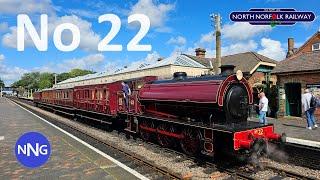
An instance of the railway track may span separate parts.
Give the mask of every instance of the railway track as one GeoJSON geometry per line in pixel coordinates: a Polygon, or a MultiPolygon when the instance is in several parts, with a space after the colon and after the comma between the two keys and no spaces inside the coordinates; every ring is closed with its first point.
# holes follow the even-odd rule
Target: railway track
{"type": "MultiPolygon", "coordinates": [[[[153,163],[146,160],[142,157],[133,154],[109,143],[98,138],[88,133],[83,132],[82,130],[69,124],[58,121],[52,118],[27,107],[27,106],[18,101],[22,101],[27,104],[32,105],[34,104],[30,101],[18,99],[20,100],[15,99],[14,101],[24,107],[28,109],[36,114],[41,116],[48,120],[52,123],[69,132],[99,149],[107,153],[117,159],[121,162],[143,174],[152,179],[188,179],[188,177],[184,177],[171,171],[166,168],[157,166],[153,163]]],[[[235,179],[259,179],[252,176],[253,173],[257,172],[253,170],[245,171],[240,168],[236,167],[218,166],[209,161],[203,161],[198,164],[204,166],[209,169],[216,170],[228,174],[230,178],[235,179]]],[[[291,171],[287,171],[283,169],[278,169],[274,167],[269,166],[265,166],[264,170],[268,169],[279,174],[277,178],[283,178],[288,177],[296,179],[313,179],[300,174],[295,173],[291,171]]],[[[188,157],[182,153],[175,150],[164,148],[156,144],[152,143],[148,143],[149,145],[157,148],[161,148],[165,151],[173,153],[190,160],[197,161],[197,159],[193,157],[188,157]]],[[[93,128],[97,130],[102,131],[101,129],[90,126],[88,124],[80,123],[83,125],[88,127],[86,128],[93,128]]]]}
{"type": "MultiPolygon", "coordinates": [[[[62,123],[61,121],[54,120],[53,118],[46,115],[40,113],[28,107],[22,103],[16,100],[12,100],[15,102],[34,113],[44,118],[53,124],[61,128],[74,135],[82,140],[104,152],[131,168],[143,174],[147,177],[151,179],[179,179],[183,178],[180,175],[163,168],[155,165],[152,163],[147,161],[141,157],[132,154],[111,144],[96,137],[88,133],[83,132],[82,130],[76,127],[70,125],[66,123],[62,123]]],[[[30,105],[32,104],[28,103],[30,105]]]]}

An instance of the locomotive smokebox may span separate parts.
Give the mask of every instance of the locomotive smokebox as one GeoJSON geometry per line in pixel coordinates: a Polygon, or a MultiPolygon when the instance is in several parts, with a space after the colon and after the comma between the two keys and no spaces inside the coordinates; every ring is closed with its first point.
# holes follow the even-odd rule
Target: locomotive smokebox
{"type": "Polygon", "coordinates": [[[232,74],[234,74],[234,70],[235,66],[233,65],[222,65],[219,67],[221,70],[221,75],[224,76],[228,76],[232,74]]]}

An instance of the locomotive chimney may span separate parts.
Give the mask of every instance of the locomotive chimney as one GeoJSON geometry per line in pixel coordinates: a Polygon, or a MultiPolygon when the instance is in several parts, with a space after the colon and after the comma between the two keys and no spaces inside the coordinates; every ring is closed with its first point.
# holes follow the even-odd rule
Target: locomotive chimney
{"type": "Polygon", "coordinates": [[[289,56],[293,55],[294,47],[294,38],[288,38],[288,46],[287,57],[291,57],[289,56]]]}
{"type": "Polygon", "coordinates": [[[176,72],[173,74],[173,78],[176,80],[182,80],[186,78],[187,77],[187,73],[185,72],[176,72]]]}
{"type": "Polygon", "coordinates": [[[203,48],[196,48],[195,51],[197,57],[205,58],[206,50],[203,48]]]}
{"type": "Polygon", "coordinates": [[[232,74],[234,74],[234,70],[235,66],[233,65],[222,65],[219,67],[221,71],[221,75],[224,76],[228,76],[232,74]]]}

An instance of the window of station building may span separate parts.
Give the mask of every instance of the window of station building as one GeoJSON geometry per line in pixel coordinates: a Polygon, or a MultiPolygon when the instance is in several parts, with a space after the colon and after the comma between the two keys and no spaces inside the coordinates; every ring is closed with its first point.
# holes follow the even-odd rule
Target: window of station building
{"type": "Polygon", "coordinates": [[[312,51],[316,51],[320,50],[320,42],[318,43],[316,43],[312,45],[312,51]]]}

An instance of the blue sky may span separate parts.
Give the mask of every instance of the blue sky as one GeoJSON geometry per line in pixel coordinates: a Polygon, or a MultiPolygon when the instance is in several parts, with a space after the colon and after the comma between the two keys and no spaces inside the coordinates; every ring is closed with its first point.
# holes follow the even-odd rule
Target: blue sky
{"type": "MultiPolygon", "coordinates": [[[[288,37],[294,37],[297,48],[309,37],[319,30],[320,23],[318,18],[312,23],[298,23],[292,26],[253,26],[246,23],[234,23],[229,20],[229,13],[233,11],[245,11],[251,8],[292,8],[303,11],[312,11],[318,16],[320,4],[319,0],[308,0],[307,2],[299,0],[239,0],[235,1],[211,0],[192,1],[178,0],[136,0],[132,1],[126,0],[71,0],[67,1],[59,0],[1,0],[0,5],[0,77],[8,85],[20,78],[23,73],[34,71],[64,72],[74,68],[80,68],[98,71],[109,71],[127,65],[144,61],[152,62],[161,57],[166,57],[178,53],[186,53],[193,54],[195,48],[200,47],[206,48],[208,57],[215,57],[213,29],[209,14],[214,13],[220,13],[222,17],[222,51],[223,55],[249,51],[254,51],[277,60],[281,60],[285,57],[288,37]],[[16,37],[17,15],[23,13],[28,14],[39,31],[40,14],[49,14],[49,47],[47,52],[40,52],[32,45],[30,38],[26,38],[26,50],[19,53],[16,48],[16,37]],[[79,48],[71,52],[62,52],[56,49],[52,41],[53,28],[64,22],[70,22],[75,24],[80,28],[81,40],[79,48]],[[140,44],[152,44],[152,50],[145,52],[129,52],[125,49],[127,44],[137,32],[138,28],[128,26],[127,17],[134,13],[142,13],[147,15],[151,22],[151,28],[140,44]],[[120,31],[110,44],[123,44],[123,51],[117,52],[97,52],[97,43],[109,32],[110,24],[106,23],[98,24],[98,17],[107,13],[113,13],[120,17],[122,24],[120,31]]],[[[66,33],[62,35],[66,37],[70,34],[66,33]]]]}

